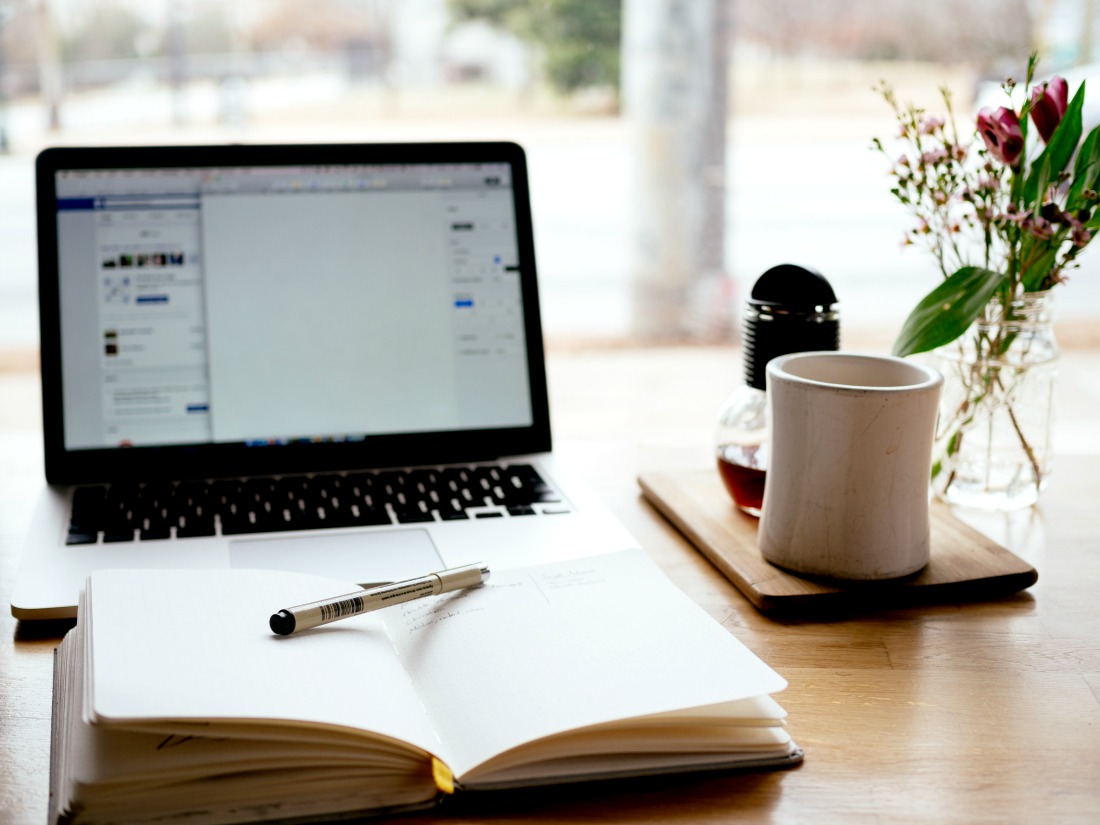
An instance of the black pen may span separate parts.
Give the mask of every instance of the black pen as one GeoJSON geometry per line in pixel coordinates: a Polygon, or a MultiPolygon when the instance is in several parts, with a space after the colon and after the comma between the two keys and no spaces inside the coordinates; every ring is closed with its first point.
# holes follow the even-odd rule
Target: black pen
{"type": "Polygon", "coordinates": [[[310,603],[283,609],[272,615],[269,621],[270,628],[276,635],[287,635],[374,610],[428,596],[441,594],[482,584],[490,577],[489,568],[482,562],[432,573],[408,580],[378,586],[310,603]]]}

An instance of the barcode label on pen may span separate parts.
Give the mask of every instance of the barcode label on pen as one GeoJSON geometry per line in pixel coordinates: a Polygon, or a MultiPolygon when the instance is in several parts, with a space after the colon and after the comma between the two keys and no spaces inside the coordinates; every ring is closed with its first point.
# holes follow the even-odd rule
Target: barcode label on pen
{"type": "Polygon", "coordinates": [[[342,601],[321,606],[320,609],[322,621],[328,621],[355,614],[363,610],[363,601],[361,597],[354,597],[342,601]]]}

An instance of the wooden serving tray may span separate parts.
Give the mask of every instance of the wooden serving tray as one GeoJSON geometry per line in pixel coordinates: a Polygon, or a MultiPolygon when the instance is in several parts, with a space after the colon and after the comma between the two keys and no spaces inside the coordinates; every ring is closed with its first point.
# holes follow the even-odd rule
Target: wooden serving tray
{"type": "Polygon", "coordinates": [[[945,504],[933,502],[931,513],[931,558],[928,565],[912,577],[886,582],[840,582],[799,576],[773,565],[762,557],[757,545],[758,521],[735,508],[714,469],[685,471],[644,473],[637,478],[646,499],[678,528],[760,611],[772,615],[807,616],[846,611],[889,608],[915,604],[996,598],[1028,588],[1038,580],[1037,571],[1020,558],[956,518],[945,504]]]}

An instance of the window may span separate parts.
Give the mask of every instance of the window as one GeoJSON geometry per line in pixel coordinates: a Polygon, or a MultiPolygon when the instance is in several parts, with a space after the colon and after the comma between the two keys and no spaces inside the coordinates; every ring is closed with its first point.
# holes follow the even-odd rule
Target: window
{"type": "MultiPolygon", "coordinates": [[[[981,95],[1005,75],[1019,73],[1033,42],[1048,44],[1043,67],[1052,72],[1090,59],[1092,21],[1079,25],[1090,4],[928,0],[857,0],[646,3],[641,0],[316,0],[241,0],[230,5],[212,0],[11,0],[0,8],[0,232],[0,349],[35,347],[32,156],[51,142],[367,141],[509,139],[528,148],[545,327],[550,347],[560,340],[735,341],[741,304],[758,274],[777,262],[814,265],[831,280],[841,301],[844,346],[886,347],[911,306],[937,282],[932,262],[916,250],[899,249],[908,221],[891,198],[883,159],[868,149],[871,137],[889,137],[895,128],[888,109],[870,88],[886,77],[902,96],[936,106],[939,85],[949,84],[966,119],[981,95]]],[[[1090,250],[1060,297],[1060,338],[1090,342],[1100,309],[1100,254],[1090,250]]]]}

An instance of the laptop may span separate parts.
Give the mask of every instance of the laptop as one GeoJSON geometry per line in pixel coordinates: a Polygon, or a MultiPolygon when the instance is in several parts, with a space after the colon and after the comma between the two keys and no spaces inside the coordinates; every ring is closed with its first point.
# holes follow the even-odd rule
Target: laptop
{"type": "Polygon", "coordinates": [[[310,572],[365,584],[392,581],[473,562],[510,567],[637,547],[636,541],[553,457],[525,155],[511,142],[370,145],[296,145],[46,149],[37,159],[42,391],[46,486],[35,510],[12,597],[12,614],[22,620],[72,617],[87,573],[104,567],[211,568],[258,567],[310,572]]]}

